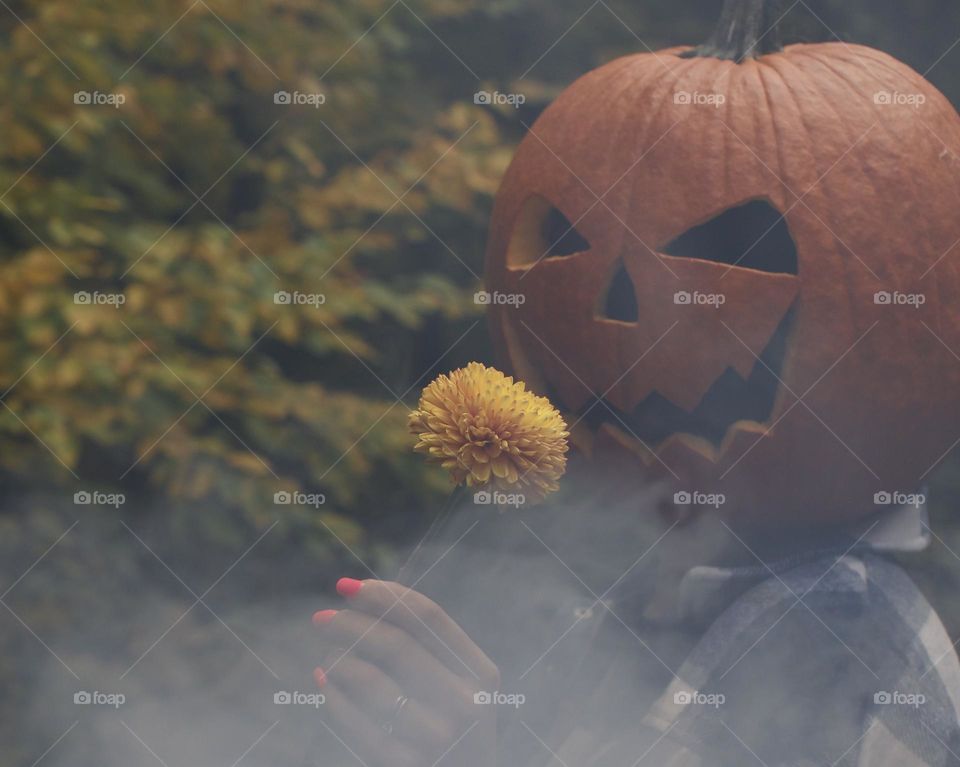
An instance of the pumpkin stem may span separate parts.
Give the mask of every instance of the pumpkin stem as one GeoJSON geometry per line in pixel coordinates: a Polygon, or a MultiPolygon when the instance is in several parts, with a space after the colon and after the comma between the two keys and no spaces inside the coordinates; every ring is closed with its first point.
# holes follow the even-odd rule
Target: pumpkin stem
{"type": "Polygon", "coordinates": [[[741,62],[747,58],[756,58],[782,49],[778,28],[779,15],[779,2],[775,0],[724,0],[720,18],[709,39],[703,44],[681,55],[686,58],[697,57],[711,57],[741,62]]]}

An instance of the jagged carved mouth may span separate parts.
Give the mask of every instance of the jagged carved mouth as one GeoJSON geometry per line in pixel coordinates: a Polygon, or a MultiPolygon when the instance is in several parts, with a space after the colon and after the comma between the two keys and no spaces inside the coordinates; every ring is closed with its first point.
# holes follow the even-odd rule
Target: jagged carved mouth
{"type": "Polygon", "coordinates": [[[652,392],[630,412],[619,410],[604,398],[587,404],[578,415],[595,431],[605,422],[621,430],[627,430],[653,449],[673,434],[684,434],[702,438],[719,447],[731,426],[737,422],[752,421],[760,424],[769,423],[775,405],[795,307],[791,307],[780,323],[746,380],[730,367],[713,383],[693,411],[688,411],[671,402],[667,396],[657,391],[652,392]]]}

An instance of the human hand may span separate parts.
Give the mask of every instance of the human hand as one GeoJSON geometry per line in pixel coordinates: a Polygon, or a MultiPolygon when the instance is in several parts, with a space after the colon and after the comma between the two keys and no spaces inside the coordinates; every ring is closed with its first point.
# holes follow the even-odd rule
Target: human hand
{"type": "Polygon", "coordinates": [[[356,581],[345,577],[338,582],[337,591],[348,600],[348,609],[319,611],[313,619],[329,652],[313,674],[326,695],[327,724],[338,739],[371,767],[429,767],[449,755],[450,763],[467,767],[492,767],[496,762],[496,707],[474,703],[476,692],[499,690],[499,670],[455,622],[435,602],[401,584],[375,580],[356,581]]]}

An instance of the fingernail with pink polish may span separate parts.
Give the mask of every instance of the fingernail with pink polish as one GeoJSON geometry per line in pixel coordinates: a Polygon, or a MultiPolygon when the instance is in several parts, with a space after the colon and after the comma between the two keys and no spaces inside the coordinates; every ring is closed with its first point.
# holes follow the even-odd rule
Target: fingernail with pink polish
{"type": "Polygon", "coordinates": [[[312,617],[312,621],[315,626],[321,626],[330,622],[337,613],[339,611],[329,609],[316,612],[312,617]]]}
{"type": "Polygon", "coordinates": [[[355,596],[360,590],[363,584],[362,581],[346,577],[340,579],[336,585],[336,590],[341,596],[349,598],[355,596]]]}
{"type": "Polygon", "coordinates": [[[327,681],[326,673],[322,667],[316,667],[313,673],[314,678],[318,688],[322,689],[326,685],[327,681]]]}

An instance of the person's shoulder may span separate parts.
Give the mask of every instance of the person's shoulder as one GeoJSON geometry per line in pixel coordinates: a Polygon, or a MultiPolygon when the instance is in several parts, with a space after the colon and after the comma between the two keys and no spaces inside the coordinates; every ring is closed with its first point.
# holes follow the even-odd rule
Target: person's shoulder
{"type": "Polygon", "coordinates": [[[938,620],[932,607],[901,566],[887,558],[868,551],[826,554],[793,563],[788,562],[768,567],[764,578],[733,600],[708,629],[705,636],[710,638],[703,648],[752,643],[761,635],[768,635],[772,625],[820,624],[830,634],[847,635],[858,644],[877,642],[888,648],[899,642],[911,642],[922,636],[925,627],[938,620]],[[883,621],[893,631],[871,634],[863,632],[867,625],[883,621]]]}
{"type": "Polygon", "coordinates": [[[716,679],[718,670],[728,685],[741,677],[743,684],[752,688],[772,683],[790,690],[811,690],[818,687],[820,679],[834,691],[834,699],[869,703],[875,691],[881,695],[893,685],[926,689],[928,697],[943,698],[952,705],[960,685],[960,665],[949,637],[934,609],[902,567],[892,560],[868,551],[819,557],[779,571],[771,570],[768,577],[732,603],[710,628],[690,658],[690,663],[710,667],[707,675],[716,679]],[[737,674],[734,667],[743,665],[743,674],[737,674]]]}
{"type": "Polygon", "coordinates": [[[859,752],[894,748],[903,739],[932,757],[917,764],[947,764],[945,745],[957,738],[957,692],[960,688],[960,667],[949,639],[935,612],[902,568],[894,562],[870,552],[840,552],[770,568],[765,578],[736,598],[712,624],[675,677],[672,689],[662,698],[657,709],[661,725],[678,725],[675,734],[698,748],[735,754],[744,742],[769,764],[796,763],[805,758],[824,759],[830,763],[854,744],[859,752]]]}

